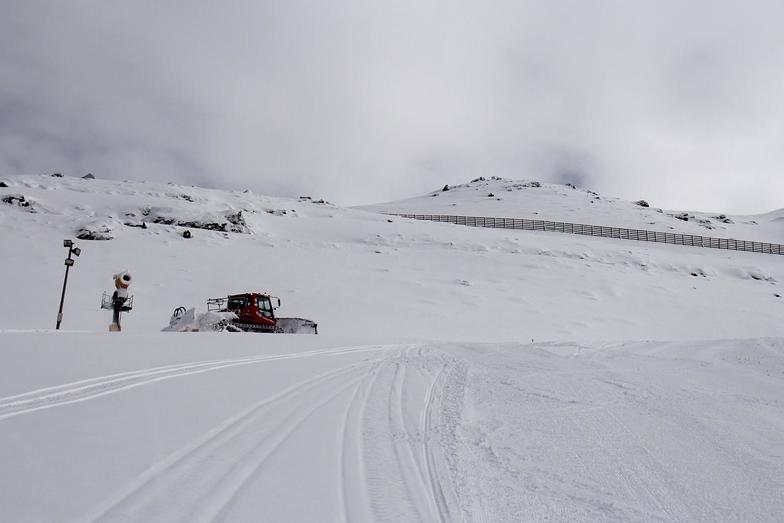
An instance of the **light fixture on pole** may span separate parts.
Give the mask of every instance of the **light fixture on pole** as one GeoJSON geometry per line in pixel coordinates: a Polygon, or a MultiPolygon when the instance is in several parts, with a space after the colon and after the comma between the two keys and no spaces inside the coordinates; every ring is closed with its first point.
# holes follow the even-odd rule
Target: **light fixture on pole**
{"type": "Polygon", "coordinates": [[[60,303],[57,318],[56,329],[59,331],[63,316],[63,308],[69,270],[73,266],[75,261],[72,257],[72,255],[79,257],[81,253],[81,249],[74,246],[73,240],[67,239],[63,243],[64,247],[69,249],[68,257],[65,260],[65,264],[66,268],[60,303]]]}

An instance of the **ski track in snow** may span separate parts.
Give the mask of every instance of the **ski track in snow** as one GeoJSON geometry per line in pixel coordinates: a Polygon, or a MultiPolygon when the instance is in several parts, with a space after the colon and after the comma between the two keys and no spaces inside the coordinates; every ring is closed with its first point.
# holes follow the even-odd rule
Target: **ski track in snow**
{"type": "Polygon", "coordinates": [[[374,361],[356,363],[322,373],[300,382],[258,402],[249,408],[223,422],[196,441],[184,447],[151,467],[118,494],[82,520],[84,521],[108,521],[126,518],[137,521],[211,521],[218,518],[229,509],[231,504],[266,461],[309,416],[361,380],[368,367],[374,365],[374,361]]]}
{"type": "Polygon", "coordinates": [[[340,455],[340,475],[341,516],[344,521],[351,522],[359,522],[371,520],[370,503],[366,490],[366,476],[364,468],[363,421],[367,411],[368,398],[379,374],[377,365],[360,384],[355,390],[347,409],[343,422],[341,444],[339,451],[340,455]],[[354,499],[352,504],[352,496],[359,497],[354,499]]]}
{"type": "Polygon", "coordinates": [[[440,396],[443,389],[438,389],[442,379],[446,374],[443,367],[435,376],[427,391],[425,405],[422,411],[420,421],[420,430],[422,434],[422,459],[425,465],[425,476],[428,480],[434,502],[433,513],[439,521],[450,521],[449,510],[440,482],[438,481],[436,457],[432,440],[434,435],[434,419],[438,414],[438,408],[440,404],[440,396]]]}
{"type": "Polygon", "coordinates": [[[36,390],[21,394],[0,398],[0,420],[37,411],[76,403],[162,381],[233,367],[284,360],[321,356],[343,355],[358,352],[382,350],[382,347],[373,346],[312,351],[300,353],[263,356],[237,359],[215,360],[165,366],[103,376],[36,390]]]}
{"type": "Polygon", "coordinates": [[[341,520],[351,522],[398,519],[441,522],[453,520],[442,482],[450,481],[443,471],[449,472],[439,439],[441,399],[448,372],[446,360],[420,348],[404,347],[382,357],[351,364],[317,374],[259,401],[221,423],[197,439],[153,465],[79,521],[88,522],[125,520],[140,521],[207,521],[230,519],[235,500],[252,493],[254,478],[264,470],[265,463],[317,410],[334,401],[346,401],[340,419],[336,421],[340,434],[338,449],[338,513],[341,520]],[[370,487],[368,467],[385,470],[385,480],[399,485],[393,491],[401,495],[389,497],[370,487]],[[384,415],[380,416],[372,402],[388,400],[384,415]],[[379,441],[372,434],[390,434],[393,438],[379,441]],[[397,513],[395,506],[406,508],[397,513]]]}

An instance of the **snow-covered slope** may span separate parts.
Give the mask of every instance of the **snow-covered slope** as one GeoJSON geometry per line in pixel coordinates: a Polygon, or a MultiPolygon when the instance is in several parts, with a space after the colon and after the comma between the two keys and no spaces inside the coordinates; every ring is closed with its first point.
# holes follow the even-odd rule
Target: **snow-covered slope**
{"type": "MultiPolygon", "coordinates": [[[[163,184],[28,176],[2,178],[10,187],[0,189],[0,197],[21,194],[31,206],[0,204],[0,229],[3,235],[2,272],[11,277],[14,291],[0,302],[0,329],[50,329],[54,323],[62,279],[63,238],[72,238],[83,228],[111,227],[112,241],[78,241],[84,252],[71,272],[63,326],[68,329],[104,331],[110,315],[98,309],[101,293],[112,286],[111,275],[126,268],[134,275],[135,310],[124,318],[128,332],[147,332],[163,328],[175,306],[204,306],[206,298],[251,290],[269,291],[283,300],[282,315],[309,317],[319,322],[321,333],[367,335],[376,339],[506,340],[533,339],[633,339],[710,338],[783,334],[782,325],[784,268],[778,256],[706,250],[556,234],[476,229],[387,217],[364,211],[338,208],[315,199],[300,201],[163,184]],[[190,228],[194,238],[183,239],[184,228],[164,222],[234,226],[226,217],[239,215],[247,234],[190,228]]],[[[478,204],[466,202],[461,213],[486,214],[478,204]]],[[[457,190],[424,201],[444,199],[457,190]]]]}
{"type": "Polygon", "coordinates": [[[777,243],[784,243],[784,208],[763,215],[745,216],[732,216],[717,212],[672,211],[655,207],[655,203],[642,200],[635,202],[626,201],[569,185],[549,184],[533,181],[494,178],[480,178],[461,185],[447,186],[448,190],[439,189],[424,196],[365,207],[370,210],[398,213],[417,213],[525,218],[672,232],[777,243]]]}
{"type": "MultiPolygon", "coordinates": [[[[784,340],[784,268],[781,257],[557,234],[481,229],[401,219],[359,209],[341,209],[316,198],[286,199],[165,184],[22,176],[1,178],[0,200],[0,521],[778,521],[784,510],[784,340]],[[207,298],[250,290],[268,291],[282,298],[281,314],[317,319],[319,336],[159,332],[177,305],[203,306],[207,298]],[[134,310],[124,317],[122,334],[106,333],[111,314],[99,309],[101,293],[112,286],[111,275],[125,268],[133,274],[134,310]],[[76,241],[83,251],[70,272],[62,332],[53,331],[64,269],[62,240],[79,235],[112,239],[76,241]]],[[[782,214],[732,219],[711,230],[652,210],[565,187],[514,188],[515,181],[480,182],[406,202],[371,207],[391,211],[534,217],[643,228],[672,227],[678,230],[778,242],[782,214]],[[499,200],[482,194],[498,187],[513,188],[499,200]]]]}

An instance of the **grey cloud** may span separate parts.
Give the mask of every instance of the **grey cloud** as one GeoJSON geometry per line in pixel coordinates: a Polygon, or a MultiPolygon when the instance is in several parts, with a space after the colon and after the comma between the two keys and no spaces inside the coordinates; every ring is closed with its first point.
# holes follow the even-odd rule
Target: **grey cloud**
{"type": "Polygon", "coordinates": [[[784,40],[778,26],[784,15],[784,4],[771,1],[741,2],[609,1],[599,5],[581,1],[460,3],[431,1],[379,3],[352,1],[127,2],[84,0],[57,2],[7,0],[0,23],[0,173],[58,171],[118,178],[163,180],[291,195],[314,192],[338,203],[355,204],[406,197],[477,176],[493,175],[574,183],[630,199],[647,198],[664,207],[760,213],[784,205],[784,124],[784,69],[784,40]]]}

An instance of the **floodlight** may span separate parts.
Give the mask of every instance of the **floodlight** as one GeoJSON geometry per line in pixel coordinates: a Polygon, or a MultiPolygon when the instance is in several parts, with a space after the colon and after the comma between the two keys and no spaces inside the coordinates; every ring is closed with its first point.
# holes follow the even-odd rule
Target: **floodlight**
{"type": "Polygon", "coordinates": [[[81,250],[80,248],[76,247],[74,248],[73,248],[72,252],[76,257],[80,256],[81,250]]]}
{"type": "Polygon", "coordinates": [[[70,247],[73,245],[73,241],[69,239],[67,239],[63,241],[64,247],[70,247]]]}
{"type": "Polygon", "coordinates": [[[66,258],[68,259],[65,259],[65,265],[69,267],[74,265],[74,260],[70,258],[66,258]]]}

